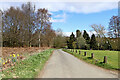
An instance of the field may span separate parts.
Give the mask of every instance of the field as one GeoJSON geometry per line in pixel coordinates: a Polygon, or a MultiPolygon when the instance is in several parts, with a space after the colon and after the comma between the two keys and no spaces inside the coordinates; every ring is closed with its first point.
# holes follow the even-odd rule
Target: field
{"type": "Polygon", "coordinates": [[[119,69],[118,64],[118,51],[114,51],[100,50],[82,50],[75,49],[74,52],[70,49],[63,49],[63,51],[65,51],[75,56],[80,59],[84,60],[89,63],[94,64],[101,67],[108,69],[112,69],[117,70],[119,69]],[[103,63],[104,57],[105,56],[107,56],[107,63],[105,64],[103,63]],[[91,53],[94,53],[94,59],[91,59],[91,53]],[[84,52],[86,52],[86,56],[84,56],[84,52]],[[81,53],[79,56],[79,51],[81,51],[81,53]],[[77,50],[77,54],[76,51],[77,50]]]}
{"type": "Polygon", "coordinates": [[[3,70],[2,74],[0,75],[4,78],[35,78],[36,75],[37,77],[38,72],[42,69],[45,63],[48,59],[52,53],[54,49],[47,49],[47,50],[37,53],[36,53],[31,56],[32,55],[28,55],[26,59],[19,61],[17,61],[15,65],[10,67],[10,68],[3,70]]]}

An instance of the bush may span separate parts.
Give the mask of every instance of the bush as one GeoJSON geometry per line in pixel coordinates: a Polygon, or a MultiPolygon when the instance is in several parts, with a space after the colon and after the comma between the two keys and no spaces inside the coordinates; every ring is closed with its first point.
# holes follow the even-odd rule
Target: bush
{"type": "Polygon", "coordinates": [[[90,50],[90,44],[86,44],[85,46],[85,50],[90,50]]]}
{"type": "Polygon", "coordinates": [[[86,44],[86,40],[84,39],[82,35],[81,36],[77,38],[77,42],[78,48],[85,49],[86,44]]]}

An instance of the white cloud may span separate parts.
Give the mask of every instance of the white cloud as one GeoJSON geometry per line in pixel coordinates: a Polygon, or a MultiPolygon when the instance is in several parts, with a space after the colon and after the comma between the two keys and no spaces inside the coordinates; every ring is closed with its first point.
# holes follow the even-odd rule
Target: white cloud
{"type": "Polygon", "coordinates": [[[38,6],[36,3],[37,6],[42,8],[46,8],[50,11],[55,11],[53,12],[58,11],[60,11],[61,10],[69,12],[82,13],[92,13],[99,12],[107,10],[109,10],[113,9],[118,8],[118,3],[116,2],[72,2],[74,3],[70,2],[58,2],[60,3],[55,2],[51,3],[53,2],[50,3],[49,2],[45,3],[37,3],[42,5],[38,6]]]}
{"type": "Polygon", "coordinates": [[[10,5],[8,4],[4,4],[0,3],[0,10],[3,10],[1,11],[8,9],[9,9],[10,5]]]}
{"type": "Polygon", "coordinates": [[[61,15],[58,15],[54,16],[54,18],[59,18],[64,16],[61,15]]]}
{"type": "Polygon", "coordinates": [[[10,8],[11,6],[15,7],[19,7],[25,2],[19,2],[21,3],[17,2],[13,3],[14,2],[0,2],[0,10],[4,11],[10,8]]]}
{"type": "MultiPolygon", "coordinates": [[[[92,2],[86,1],[88,2],[82,2],[81,0],[81,2],[78,0],[74,2],[69,2],[71,1],[65,2],[67,1],[62,1],[56,0],[58,1],[49,2],[51,1],[46,2],[48,1],[44,2],[36,1],[38,2],[33,1],[36,6],[37,10],[39,8],[45,8],[49,10],[49,11],[53,11],[54,12],[62,10],[67,12],[82,13],[92,13],[99,12],[107,10],[109,10],[113,9],[118,8],[118,2],[116,1],[110,0],[114,2],[106,2],[102,1],[98,2],[94,1],[92,2]]],[[[12,5],[14,4],[10,4],[13,2],[10,3],[9,1],[7,2],[3,2],[5,1],[1,2],[0,0],[0,8],[2,9],[6,9],[10,7],[11,6],[16,6],[16,4],[12,5]]],[[[23,0],[19,3],[23,3],[24,2],[23,0]]],[[[24,1],[27,2],[26,0],[24,1]]],[[[32,2],[31,0],[30,2],[32,2]]],[[[19,4],[18,2],[17,4],[19,4]]]]}
{"type": "MultiPolygon", "coordinates": [[[[86,13],[84,14],[93,13],[100,12],[102,11],[109,10],[113,9],[118,8],[117,2],[98,2],[100,3],[96,2],[78,2],[80,1],[76,2],[71,2],[67,1],[69,2],[66,2],[62,1],[64,2],[59,2],[60,1],[58,0],[58,2],[54,2],[55,1],[51,2],[47,1],[49,2],[38,2],[40,1],[32,3],[35,4],[37,9],[40,8],[45,8],[49,10],[49,12],[52,12],[50,13],[54,12],[61,11],[61,10],[65,12],[81,13],[86,13]]],[[[11,6],[16,6],[14,7],[19,6],[25,1],[16,4],[17,3],[12,3],[6,2],[2,1],[4,2],[0,2],[0,8],[1,10],[5,10],[9,8],[11,6]]],[[[51,15],[54,15],[51,19],[51,22],[65,22],[66,20],[66,15],[64,12],[62,15],[60,14],[55,15],[53,14],[51,15]]]]}
{"type": "Polygon", "coordinates": [[[0,2],[118,2],[120,0],[0,0],[0,2]]]}
{"type": "MultiPolygon", "coordinates": [[[[72,32],[63,32],[64,37],[65,36],[69,36],[68,37],[72,34],[72,32]]],[[[76,32],[73,32],[74,35],[76,36],[76,32]]]]}
{"type": "Polygon", "coordinates": [[[51,18],[51,22],[64,22],[66,20],[62,19],[55,19],[51,18]]]}
{"type": "MultiPolygon", "coordinates": [[[[63,32],[64,36],[68,36],[68,37],[73,33],[71,32],[63,32]]],[[[96,36],[96,32],[94,31],[87,31],[88,35],[89,33],[90,38],[92,34],[95,34],[96,36]]],[[[73,32],[75,36],[76,36],[76,32],[73,32]]],[[[83,35],[83,30],[82,33],[83,35]]]]}
{"type": "Polygon", "coordinates": [[[94,35],[98,34],[94,31],[87,31],[87,32],[91,38],[92,34],[96,34],[94,35]]]}
{"type": "Polygon", "coordinates": [[[51,22],[65,22],[66,20],[66,14],[64,12],[62,15],[58,14],[58,15],[53,16],[53,18],[51,18],[51,22]]]}

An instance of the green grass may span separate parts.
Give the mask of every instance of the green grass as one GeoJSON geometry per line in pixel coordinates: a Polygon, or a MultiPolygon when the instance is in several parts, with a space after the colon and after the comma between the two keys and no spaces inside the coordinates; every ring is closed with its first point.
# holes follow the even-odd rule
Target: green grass
{"type": "Polygon", "coordinates": [[[6,78],[16,78],[14,77],[21,78],[35,78],[36,76],[40,71],[43,67],[45,63],[48,59],[52,53],[52,51],[55,49],[49,49],[47,50],[46,50],[37,54],[35,54],[24,60],[19,62],[20,63],[16,63],[16,66],[14,66],[8,69],[3,71],[2,74],[4,76],[1,76],[5,79],[6,78]]]}
{"type": "Polygon", "coordinates": [[[89,63],[94,64],[101,67],[108,69],[112,69],[117,70],[119,69],[118,64],[118,51],[112,51],[98,50],[84,50],[75,49],[75,51],[77,50],[78,51],[81,51],[81,53],[79,56],[79,52],[76,54],[76,52],[72,52],[71,51],[70,49],[63,49],[63,51],[65,51],[73,55],[78,58],[83,60],[89,63]],[[104,56],[107,56],[107,64],[104,64],[103,62],[104,56]],[[91,59],[91,53],[94,53],[94,59],[91,59]],[[84,56],[84,52],[87,52],[87,56],[84,56]]]}

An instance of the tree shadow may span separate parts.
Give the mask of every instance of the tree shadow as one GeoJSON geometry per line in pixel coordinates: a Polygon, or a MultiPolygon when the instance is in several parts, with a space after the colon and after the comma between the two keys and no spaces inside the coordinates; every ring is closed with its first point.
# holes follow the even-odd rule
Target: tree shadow
{"type": "Polygon", "coordinates": [[[88,59],[92,59],[92,57],[87,57],[88,59]]]}

